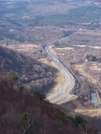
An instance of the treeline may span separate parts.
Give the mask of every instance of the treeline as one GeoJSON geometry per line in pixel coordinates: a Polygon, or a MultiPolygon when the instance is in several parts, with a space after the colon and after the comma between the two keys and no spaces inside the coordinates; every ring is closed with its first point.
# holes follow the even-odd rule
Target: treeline
{"type": "Polygon", "coordinates": [[[12,40],[18,41],[18,42],[22,43],[27,41],[33,43],[34,41],[34,39],[32,37],[28,36],[27,38],[24,36],[18,36],[12,33],[0,33],[0,40],[4,40],[6,38],[12,40]]]}
{"type": "Polygon", "coordinates": [[[86,59],[89,61],[97,62],[101,62],[101,56],[98,56],[98,57],[94,55],[90,54],[88,54],[87,56],[86,54],[86,59]]]}
{"type": "Polygon", "coordinates": [[[54,45],[57,47],[61,47],[61,48],[65,47],[69,47],[70,46],[67,42],[66,44],[64,43],[55,42],[54,45]]]}

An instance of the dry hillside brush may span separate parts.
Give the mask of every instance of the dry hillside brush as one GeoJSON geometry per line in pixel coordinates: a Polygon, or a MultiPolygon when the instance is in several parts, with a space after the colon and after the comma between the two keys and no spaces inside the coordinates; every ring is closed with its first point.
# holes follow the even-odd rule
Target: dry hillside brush
{"type": "Polygon", "coordinates": [[[10,72],[14,72],[19,78],[19,79],[23,84],[30,83],[30,85],[34,85],[34,87],[40,89],[45,88],[45,87],[50,85],[53,84],[54,78],[54,69],[51,67],[35,60],[22,54],[16,52],[12,50],[10,50],[6,48],[0,47],[0,74],[6,74],[10,72]]]}
{"type": "Polygon", "coordinates": [[[67,120],[66,116],[61,112],[57,106],[54,106],[54,105],[44,101],[45,100],[41,100],[33,94],[33,96],[28,93],[29,92],[24,92],[24,93],[18,89],[15,90],[14,85],[14,83],[9,80],[2,77],[1,79],[0,77],[0,134],[79,134],[78,128],[67,120]],[[13,83],[13,87],[12,85],[13,83]]]}

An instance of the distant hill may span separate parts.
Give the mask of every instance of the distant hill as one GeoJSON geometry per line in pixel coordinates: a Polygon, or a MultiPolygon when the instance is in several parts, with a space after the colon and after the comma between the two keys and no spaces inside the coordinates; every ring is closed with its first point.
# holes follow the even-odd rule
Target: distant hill
{"type": "Polygon", "coordinates": [[[22,54],[16,52],[12,50],[6,48],[0,47],[0,74],[8,74],[10,72],[14,72],[17,76],[18,74],[19,80],[24,84],[26,84],[31,83],[29,84],[33,86],[36,88],[40,89],[44,87],[46,87],[53,83],[54,79],[53,70],[53,68],[47,65],[43,64],[42,63],[35,60],[22,54]]]}

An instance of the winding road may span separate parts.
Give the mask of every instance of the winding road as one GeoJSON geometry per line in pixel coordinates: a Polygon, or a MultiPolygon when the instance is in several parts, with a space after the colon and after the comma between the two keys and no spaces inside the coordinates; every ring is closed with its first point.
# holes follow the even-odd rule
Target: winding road
{"type": "Polygon", "coordinates": [[[67,69],[60,61],[57,56],[52,53],[49,48],[49,46],[56,42],[55,40],[54,42],[52,42],[46,45],[45,50],[47,54],[57,66],[60,71],[61,71],[64,76],[65,80],[63,86],[59,89],[53,92],[50,92],[46,94],[46,99],[50,101],[52,103],[58,104],[62,104],[70,100],[74,95],[69,93],[71,92],[70,91],[74,88],[75,84],[75,80],[73,76],[67,69]]]}

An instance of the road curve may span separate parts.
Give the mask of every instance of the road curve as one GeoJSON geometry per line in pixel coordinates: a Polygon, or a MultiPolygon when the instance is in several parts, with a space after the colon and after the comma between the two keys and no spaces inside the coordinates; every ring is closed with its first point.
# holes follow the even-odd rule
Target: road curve
{"type": "Polygon", "coordinates": [[[60,61],[57,56],[52,53],[49,48],[49,46],[56,42],[58,40],[56,40],[50,43],[45,46],[45,50],[50,59],[56,64],[58,68],[62,73],[63,74],[65,79],[64,83],[61,88],[54,92],[46,93],[46,100],[48,100],[52,103],[58,104],[62,104],[70,100],[74,95],[69,93],[71,92],[70,91],[74,88],[75,84],[75,80],[73,76],[67,69],[60,61]]]}

